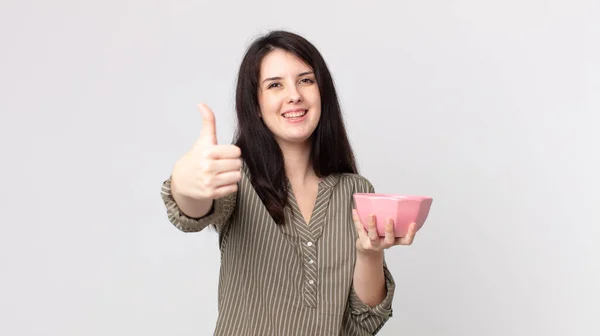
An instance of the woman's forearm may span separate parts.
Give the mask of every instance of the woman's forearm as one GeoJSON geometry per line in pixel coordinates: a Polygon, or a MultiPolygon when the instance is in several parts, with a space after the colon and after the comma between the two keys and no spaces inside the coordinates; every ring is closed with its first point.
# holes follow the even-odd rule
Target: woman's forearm
{"type": "Polygon", "coordinates": [[[353,279],[353,284],[355,292],[362,302],[372,307],[375,307],[383,301],[386,295],[386,288],[384,270],[384,251],[366,253],[357,251],[357,255],[353,279]]]}

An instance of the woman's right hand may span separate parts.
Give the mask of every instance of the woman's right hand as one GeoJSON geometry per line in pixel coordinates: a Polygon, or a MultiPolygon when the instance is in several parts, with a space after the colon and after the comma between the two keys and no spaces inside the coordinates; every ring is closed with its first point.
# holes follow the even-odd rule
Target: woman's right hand
{"type": "Polygon", "coordinates": [[[213,200],[238,191],[238,183],[241,178],[241,170],[242,165],[240,148],[234,145],[219,145],[217,141],[215,121],[214,115],[210,108],[204,104],[197,105],[203,120],[200,135],[188,153],[176,162],[172,173],[171,190],[176,199],[182,196],[187,199],[204,200],[213,200]]]}

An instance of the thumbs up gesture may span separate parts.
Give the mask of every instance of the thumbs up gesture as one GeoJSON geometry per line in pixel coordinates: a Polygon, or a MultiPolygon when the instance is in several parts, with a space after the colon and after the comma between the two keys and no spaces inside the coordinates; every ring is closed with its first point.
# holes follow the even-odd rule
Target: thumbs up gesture
{"type": "Polygon", "coordinates": [[[235,192],[239,189],[237,184],[241,178],[241,173],[240,169],[242,165],[240,148],[233,145],[219,145],[217,142],[215,116],[209,107],[204,104],[199,104],[198,108],[202,116],[202,126],[199,137],[190,150],[175,164],[172,175],[172,192],[178,196],[199,200],[213,200],[235,192]]]}

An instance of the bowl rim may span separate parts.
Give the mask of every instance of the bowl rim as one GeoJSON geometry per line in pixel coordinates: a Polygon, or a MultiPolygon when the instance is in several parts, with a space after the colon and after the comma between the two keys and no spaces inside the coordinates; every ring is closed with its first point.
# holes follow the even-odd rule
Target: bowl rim
{"type": "Polygon", "coordinates": [[[401,194],[379,193],[354,193],[352,196],[360,198],[383,199],[406,200],[433,200],[432,196],[419,195],[407,194],[401,194]]]}

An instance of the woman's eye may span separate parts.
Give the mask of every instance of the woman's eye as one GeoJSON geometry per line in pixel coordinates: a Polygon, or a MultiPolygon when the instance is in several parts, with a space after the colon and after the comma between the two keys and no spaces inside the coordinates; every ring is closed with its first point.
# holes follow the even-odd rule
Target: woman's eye
{"type": "Polygon", "coordinates": [[[301,82],[306,83],[313,83],[315,82],[311,79],[309,78],[305,78],[301,80],[301,82]]]}
{"type": "Polygon", "coordinates": [[[268,89],[281,85],[278,83],[271,83],[268,87],[268,89]]]}

